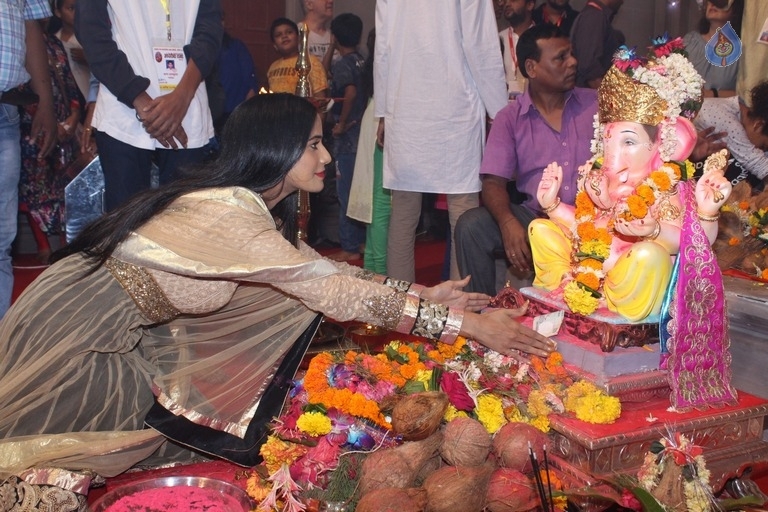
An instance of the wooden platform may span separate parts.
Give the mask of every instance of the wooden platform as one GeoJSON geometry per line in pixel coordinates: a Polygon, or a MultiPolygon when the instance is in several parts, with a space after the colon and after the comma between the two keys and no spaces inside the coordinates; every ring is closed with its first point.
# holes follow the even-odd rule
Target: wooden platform
{"type": "Polygon", "coordinates": [[[571,418],[558,416],[551,416],[553,451],[562,470],[577,476],[587,475],[596,481],[610,479],[618,473],[635,474],[640,467],[652,443],[675,432],[682,433],[704,448],[704,455],[711,474],[710,483],[715,491],[722,489],[728,479],[742,476],[746,470],[762,470],[768,467],[768,442],[762,441],[763,423],[768,413],[768,400],[741,392],[738,405],[717,409],[682,413],[669,411],[669,398],[661,398],[623,407],[621,416],[615,423],[608,425],[594,425],[571,418]]]}

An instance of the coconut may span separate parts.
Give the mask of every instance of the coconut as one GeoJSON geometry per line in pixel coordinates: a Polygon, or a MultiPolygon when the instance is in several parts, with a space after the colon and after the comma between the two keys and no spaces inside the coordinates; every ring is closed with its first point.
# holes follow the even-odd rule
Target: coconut
{"type": "Polygon", "coordinates": [[[443,442],[440,448],[440,454],[448,464],[458,466],[477,466],[483,464],[489,455],[492,439],[482,424],[477,420],[466,417],[461,417],[453,420],[446,425],[443,431],[443,442]]]}
{"type": "Polygon", "coordinates": [[[411,487],[425,465],[437,456],[442,439],[442,433],[438,432],[428,438],[420,441],[407,442],[397,447],[392,448],[380,449],[368,455],[363,462],[360,484],[361,495],[365,496],[373,490],[385,488],[404,488],[411,487]]]}
{"type": "Polygon", "coordinates": [[[354,512],[423,512],[426,506],[427,499],[426,490],[419,488],[411,488],[407,489],[393,488],[385,488],[375,490],[365,495],[358,503],[354,512]]]}
{"type": "Polygon", "coordinates": [[[513,512],[531,510],[539,504],[539,499],[533,483],[530,478],[518,471],[507,468],[498,468],[491,476],[487,495],[486,506],[489,512],[513,512]]]}
{"type": "Polygon", "coordinates": [[[489,464],[478,466],[467,467],[463,466],[446,466],[437,470],[428,477],[423,486],[427,491],[428,501],[426,512],[479,512],[484,508],[489,481],[495,466],[489,464]]]}
{"type": "Polygon", "coordinates": [[[547,436],[536,428],[527,423],[513,422],[505,425],[495,434],[493,441],[493,450],[497,457],[500,466],[510,468],[525,473],[529,473],[533,471],[530,459],[529,445],[533,450],[539,461],[543,461],[543,449],[547,442],[547,436]]]}
{"type": "Polygon", "coordinates": [[[393,432],[402,436],[404,440],[419,440],[427,438],[439,428],[449,403],[448,397],[445,393],[433,391],[408,395],[401,399],[393,408],[391,425],[393,432]]]}

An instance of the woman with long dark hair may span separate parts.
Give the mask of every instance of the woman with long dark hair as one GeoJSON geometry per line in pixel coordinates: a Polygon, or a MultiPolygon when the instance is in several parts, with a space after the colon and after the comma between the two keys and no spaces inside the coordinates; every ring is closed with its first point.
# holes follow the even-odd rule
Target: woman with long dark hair
{"type": "MultiPolygon", "coordinates": [[[[268,422],[278,413],[297,366],[304,355],[318,311],[341,322],[354,319],[451,343],[460,332],[504,353],[517,349],[544,356],[554,348],[552,342],[515,321],[522,311],[500,310],[482,315],[472,312],[487,303],[487,296],[461,292],[467,281],[447,282],[430,289],[365,273],[361,269],[324,259],[296,238],[296,191],[318,192],[323,186],[323,171],[331,156],[323,146],[320,119],[311,103],[290,94],[257,95],[236,108],[224,128],[221,153],[215,161],[189,171],[184,179],[144,193],[90,225],[22,295],[0,325],[0,443],[0,464],[7,476],[26,471],[26,483],[51,485],[51,467],[74,470],[89,469],[109,477],[134,465],[174,460],[202,452],[246,465],[255,465],[268,422]]],[[[70,489],[82,488],[83,475],[68,478],[70,489]]]]}

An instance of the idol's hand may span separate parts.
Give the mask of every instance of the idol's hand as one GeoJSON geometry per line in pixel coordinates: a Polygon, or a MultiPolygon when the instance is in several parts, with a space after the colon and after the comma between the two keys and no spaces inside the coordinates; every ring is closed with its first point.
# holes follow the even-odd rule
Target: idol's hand
{"type": "Polygon", "coordinates": [[[556,350],[556,343],[517,321],[517,318],[523,315],[527,308],[527,304],[520,308],[514,309],[497,309],[485,314],[466,313],[461,328],[462,334],[472,338],[489,348],[502,354],[513,355],[517,350],[543,357],[556,350]]]}
{"type": "Polygon", "coordinates": [[[657,238],[661,227],[658,220],[653,217],[649,211],[645,218],[641,219],[635,219],[628,221],[622,218],[616,218],[614,225],[614,230],[621,234],[629,237],[648,238],[657,238]]]}
{"type": "Polygon", "coordinates": [[[472,292],[464,292],[463,289],[470,281],[470,275],[459,281],[452,280],[445,281],[435,286],[423,289],[419,297],[430,301],[462,309],[466,309],[470,311],[478,311],[487,306],[490,298],[487,294],[472,292]]]}
{"type": "Polygon", "coordinates": [[[589,160],[584,166],[579,167],[580,176],[583,176],[582,182],[584,191],[586,192],[594,204],[599,208],[604,210],[608,210],[614,205],[614,201],[610,198],[609,189],[609,181],[603,169],[596,169],[592,168],[592,160],[589,160]]]}
{"type": "Polygon", "coordinates": [[[555,162],[552,162],[544,169],[542,177],[537,190],[537,198],[542,209],[546,211],[557,204],[560,187],[562,183],[563,175],[562,167],[555,162]]]}
{"type": "Polygon", "coordinates": [[[705,163],[704,168],[704,173],[697,182],[695,191],[698,213],[708,216],[716,215],[720,208],[725,204],[731,193],[732,189],[732,185],[724,176],[724,172],[727,165],[727,150],[721,150],[721,151],[709,157],[705,163]]]}

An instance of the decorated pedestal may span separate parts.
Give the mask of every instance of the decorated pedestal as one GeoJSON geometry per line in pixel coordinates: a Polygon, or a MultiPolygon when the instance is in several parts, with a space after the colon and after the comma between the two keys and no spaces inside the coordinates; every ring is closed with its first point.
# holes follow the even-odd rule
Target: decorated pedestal
{"type": "Polygon", "coordinates": [[[739,391],[738,404],[698,411],[680,412],[670,408],[668,374],[659,365],[658,318],[651,318],[640,324],[627,323],[615,315],[603,313],[588,318],[570,313],[564,305],[534,287],[517,290],[508,287],[494,298],[494,306],[513,308],[529,302],[526,323],[532,323],[532,317],[565,309],[564,322],[555,338],[566,366],[575,376],[589,380],[622,402],[622,415],[615,423],[606,425],[590,424],[571,418],[555,415],[551,416],[554,463],[563,471],[590,486],[620,474],[636,474],[653,441],[679,433],[703,448],[708,467],[711,472],[710,483],[714,491],[722,490],[728,480],[740,478],[749,469],[758,467],[768,471],[768,442],[763,440],[763,431],[768,411],[768,399],[739,391]],[[648,342],[642,343],[644,331],[648,342]]]}
{"type": "Polygon", "coordinates": [[[610,479],[617,474],[636,474],[653,442],[664,436],[668,437],[675,433],[681,433],[703,448],[708,467],[711,472],[710,484],[715,491],[721,490],[729,479],[740,477],[748,468],[768,467],[768,444],[762,440],[763,423],[768,411],[768,400],[740,392],[738,405],[717,409],[684,413],[668,411],[669,403],[666,397],[631,405],[623,404],[622,415],[615,423],[606,425],[589,424],[570,418],[551,416],[551,422],[555,459],[561,470],[578,476],[589,475],[593,480],[610,479]]]}

